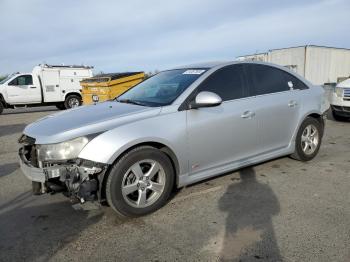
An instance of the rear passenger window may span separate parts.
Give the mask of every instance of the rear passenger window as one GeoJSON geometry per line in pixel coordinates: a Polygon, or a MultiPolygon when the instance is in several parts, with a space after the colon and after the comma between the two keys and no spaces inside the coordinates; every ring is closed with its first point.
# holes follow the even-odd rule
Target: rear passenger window
{"type": "Polygon", "coordinates": [[[290,82],[292,83],[293,89],[297,89],[301,90],[308,89],[308,87],[303,82],[292,75],[287,73],[286,74],[287,83],[290,82]]]}
{"type": "Polygon", "coordinates": [[[247,64],[248,72],[248,76],[251,80],[253,87],[251,91],[256,95],[261,95],[266,94],[286,91],[290,90],[290,86],[288,85],[288,81],[286,77],[287,73],[279,69],[264,65],[254,64],[247,64]]]}
{"type": "Polygon", "coordinates": [[[231,65],[220,69],[208,77],[198,88],[198,92],[204,91],[208,91],[213,92],[217,94],[221,97],[223,101],[225,101],[242,98],[247,96],[247,93],[244,87],[244,76],[243,65],[231,65]]]}

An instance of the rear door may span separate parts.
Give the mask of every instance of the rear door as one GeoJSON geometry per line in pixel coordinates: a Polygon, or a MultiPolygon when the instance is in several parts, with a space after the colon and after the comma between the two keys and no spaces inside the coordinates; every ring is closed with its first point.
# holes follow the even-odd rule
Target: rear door
{"type": "Polygon", "coordinates": [[[292,88],[296,84],[294,76],[280,69],[266,65],[258,64],[246,64],[246,69],[249,80],[250,95],[255,96],[255,111],[257,120],[258,132],[258,153],[266,153],[284,148],[288,146],[290,142],[298,122],[300,105],[299,96],[300,98],[299,90],[292,88]]]}
{"type": "Polygon", "coordinates": [[[44,96],[44,101],[47,102],[53,102],[62,101],[61,96],[62,96],[61,92],[60,83],[60,74],[59,70],[53,69],[46,69],[42,71],[42,84],[44,96]]]}
{"type": "Polygon", "coordinates": [[[36,85],[34,85],[33,80],[33,76],[29,74],[25,75],[22,75],[18,76],[8,83],[7,90],[8,98],[8,102],[11,104],[22,104],[39,103],[41,100],[41,96],[40,87],[36,85]]]}
{"type": "Polygon", "coordinates": [[[256,120],[254,116],[243,116],[252,110],[254,101],[248,97],[243,67],[242,65],[231,65],[220,69],[208,77],[198,88],[193,96],[202,91],[209,91],[217,94],[222,98],[223,102],[220,106],[187,110],[187,126],[189,157],[190,171],[192,175],[214,168],[225,168],[226,165],[254,154],[256,145],[256,120]]]}

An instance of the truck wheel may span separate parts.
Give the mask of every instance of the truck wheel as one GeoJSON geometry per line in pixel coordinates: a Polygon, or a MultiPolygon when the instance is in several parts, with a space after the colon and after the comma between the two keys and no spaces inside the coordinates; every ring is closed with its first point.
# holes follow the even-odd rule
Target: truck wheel
{"type": "Polygon", "coordinates": [[[69,109],[77,107],[81,105],[82,104],[82,100],[80,96],[76,95],[68,95],[65,100],[64,105],[66,109],[69,109]]]}
{"type": "Polygon", "coordinates": [[[321,143],[323,131],[323,127],[322,126],[317,119],[311,117],[307,117],[301,125],[298,131],[296,138],[295,152],[290,156],[293,158],[300,161],[309,161],[313,159],[317,154],[319,150],[321,143]]]}
{"type": "Polygon", "coordinates": [[[4,109],[4,107],[1,101],[0,102],[0,113],[1,115],[4,109]]]}
{"type": "Polygon", "coordinates": [[[348,118],[345,117],[337,114],[333,109],[332,112],[333,118],[337,121],[346,121],[348,118]]]}
{"type": "Polygon", "coordinates": [[[125,154],[112,168],[109,174],[106,185],[106,195],[108,203],[116,212],[119,216],[126,217],[138,217],[155,211],[163,206],[167,201],[173,188],[174,178],[174,170],[170,160],[167,155],[155,148],[148,146],[143,146],[134,149],[125,154]]]}

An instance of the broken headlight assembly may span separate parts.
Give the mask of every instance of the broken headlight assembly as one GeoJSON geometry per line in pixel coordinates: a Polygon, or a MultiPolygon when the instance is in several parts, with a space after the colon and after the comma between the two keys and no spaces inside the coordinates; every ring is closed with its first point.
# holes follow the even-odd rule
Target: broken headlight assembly
{"type": "Polygon", "coordinates": [[[79,137],[74,139],[67,141],[55,144],[47,144],[37,145],[38,160],[41,161],[57,161],[73,159],[77,158],[79,154],[82,150],[89,142],[92,138],[84,137],[79,137]]]}

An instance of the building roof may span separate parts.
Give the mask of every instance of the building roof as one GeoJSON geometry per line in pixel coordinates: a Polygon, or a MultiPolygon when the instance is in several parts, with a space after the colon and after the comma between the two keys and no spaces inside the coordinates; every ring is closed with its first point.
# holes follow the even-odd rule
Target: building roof
{"type": "Polygon", "coordinates": [[[236,57],[236,58],[249,56],[262,55],[275,50],[293,49],[294,48],[304,48],[311,47],[322,48],[339,49],[346,50],[350,51],[350,48],[334,47],[325,46],[317,45],[304,45],[300,46],[294,46],[282,48],[269,49],[267,52],[257,53],[242,55],[236,57]]]}

